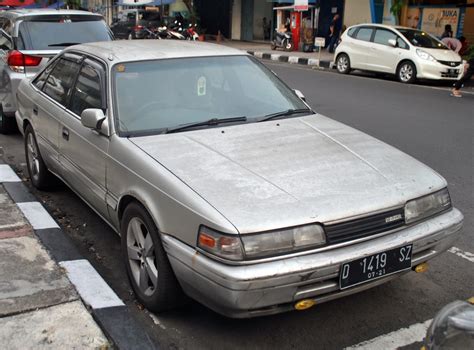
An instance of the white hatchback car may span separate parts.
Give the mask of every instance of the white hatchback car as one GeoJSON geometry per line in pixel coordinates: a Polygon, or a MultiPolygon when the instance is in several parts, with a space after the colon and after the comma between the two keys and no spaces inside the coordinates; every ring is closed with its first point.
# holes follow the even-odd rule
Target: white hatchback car
{"type": "Polygon", "coordinates": [[[362,24],[350,27],[342,34],[341,41],[335,52],[335,61],[338,72],[346,74],[355,69],[384,73],[395,74],[401,83],[413,83],[416,79],[457,80],[463,75],[463,66],[461,57],[456,53],[448,48],[439,40],[427,33],[420,30],[403,27],[374,24],[362,24]]]}

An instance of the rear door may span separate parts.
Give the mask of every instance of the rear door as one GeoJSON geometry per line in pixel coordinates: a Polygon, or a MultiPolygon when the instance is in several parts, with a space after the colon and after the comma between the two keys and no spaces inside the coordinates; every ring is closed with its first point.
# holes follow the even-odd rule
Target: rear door
{"type": "Polygon", "coordinates": [[[367,63],[369,52],[370,54],[371,40],[373,35],[374,29],[368,26],[364,26],[359,28],[355,34],[351,43],[350,55],[352,68],[367,69],[367,63]]]}
{"type": "Polygon", "coordinates": [[[105,203],[106,185],[105,179],[106,173],[106,160],[109,142],[108,137],[83,126],[81,122],[81,113],[86,109],[91,108],[102,109],[106,114],[106,97],[105,70],[102,64],[94,60],[86,58],[83,63],[75,85],[72,90],[69,104],[67,110],[62,115],[60,130],[60,161],[62,174],[70,186],[105,218],[108,216],[107,208],[105,203]]]}
{"type": "Polygon", "coordinates": [[[388,29],[382,28],[377,28],[373,37],[370,53],[367,58],[367,69],[375,71],[390,73],[395,73],[399,61],[404,52],[409,46],[394,32],[388,29]],[[392,39],[398,43],[396,47],[392,46],[388,41],[392,39]]]}

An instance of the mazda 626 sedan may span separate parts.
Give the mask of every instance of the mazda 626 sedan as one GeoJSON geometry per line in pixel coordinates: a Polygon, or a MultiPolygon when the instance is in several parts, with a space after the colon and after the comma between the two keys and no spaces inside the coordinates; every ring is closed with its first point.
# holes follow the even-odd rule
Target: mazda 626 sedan
{"type": "Polygon", "coordinates": [[[451,247],[462,226],[463,215],[452,206],[446,182],[439,174],[406,154],[365,134],[312,111],[304,101],[301,93],[290,89],[268,69],[243,52],[211,44],[148,40],[87,44],[69,47],[53,60],[32,81],[24,81],[19,88],[17,122],[24,134],[27,163],[32,184],[41,189],[48,187],[52,173],[63,180],[120,234],[129,279],[139,301],[154,312],[174,307],[182,301],[182,292],[221,314],[233,317],[249,317],[305,308],[378,285],[412,270],[423,271],[427,261],[451,247]]]}

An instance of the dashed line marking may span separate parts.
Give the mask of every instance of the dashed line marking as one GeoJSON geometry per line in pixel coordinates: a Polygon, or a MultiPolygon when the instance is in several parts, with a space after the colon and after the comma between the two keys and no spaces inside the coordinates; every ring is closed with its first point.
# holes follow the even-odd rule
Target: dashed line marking
{"type": "Polygon", "coordinates": [[[21,182],[21,180],[16,174],[11,167],[7,164],[0,164],[0,183],[7,182],[21,182]]]}
{"type": "Polygon", "coordinates": [[[60,228],[56,222],[46,210],[39,202],[25,202],[23,203],[16,203],[17,205],[23,213],[26,218],[30,223],[35,230],[51,228],[60,228]]]}
{"type": "Polygon", "coordinates": [[[71,282],[73,283],[83,300],[94,309],[98,309],[125,305],[122,301],[88,261],[84,259],[68,261],[59,262],[59,265],[66,269],[67,274],[71,282]]]}
{"type": "Polygon", "coordinates": [[[471,262],[474,263],[474,254],[469,252],[462,251],[462,250],[456,247],[452,247],[447,251],[454,254],[471,262]]]}
{"type": "Polygon", "coordinates": [[[428,320],[424,322],[412,325],[406,328],[401,329],[375,338],[346,348],[343,350],[358,350],[362,349],[367,350],[378,350],[382,349],[386,350],[395,349],[415,343],[423,341],[424,337],[426,336],[426,332],[432,320],[428,320]]]}

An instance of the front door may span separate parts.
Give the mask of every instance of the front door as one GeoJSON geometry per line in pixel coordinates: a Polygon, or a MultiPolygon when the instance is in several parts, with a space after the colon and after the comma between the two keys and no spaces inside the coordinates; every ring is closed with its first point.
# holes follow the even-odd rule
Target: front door
{"type": "Polygon", "coordinates": [[[367,69],[367,63],[368,55],[370,52],[370,47],[373,45],[370,41],[372,37],[373,33],[373,27],[362,27],[358,29],[358,30],[354,38],[351,42],[350,59],[352,68],[361,69],[367,69]]]}
{"type": "Polygon", "coordinates": [[[372,44],[370,49],[370,53],[367,58],[367,69],[387,73],[395,73],[397,65],[404,50],[403,45],[406,45],[403,40],[390,30],[382,28],[377,28],[374,35],[372,44]],[[398,44],[395,47],[389,43],[389,40],[393,40],[398,44]]]}
{"type": "Polygon", "coordinates": [[[76,83],[72,90],[70,101],[61,121],[60,132],[60,154],[59,159],[62,169],[62,174],[71,187],[101,215],[107,219],[108,214],[105,202],[106,186],[106,159],[109,142],[108,137],[83,126],[80,117],[83,110],[90,108],[105,109],[105,70],[101,64],[86,58],[83,63],[76,83]]]}

